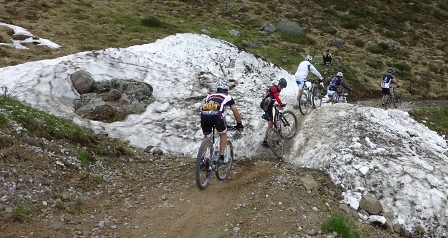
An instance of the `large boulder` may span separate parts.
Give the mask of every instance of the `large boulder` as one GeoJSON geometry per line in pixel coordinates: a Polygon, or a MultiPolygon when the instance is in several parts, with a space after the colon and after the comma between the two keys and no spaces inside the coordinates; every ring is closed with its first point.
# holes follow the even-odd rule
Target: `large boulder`
{"type": "Polygon", "coordinates": [[[111,122],[123,120],[130,114],[139,114],[145,111],[147,106],[154,101],[152,94],[153,90],[152,86],[146,83],[134,80],[113,79],[110,81],[95,82],[92,87],[89,93],[81,94],[80,99],[74,101],[75,114],[87,119],[110,123],[111,122]]]}
{"type": "Polygon", "coordinates": [[[82,70],[81,70],[74,73],[70,76],[70,78],[74,87],[77,91],[80,94],[84,94],[90,92],[92,88],[95,81],[94,80],[89,73],[86,72],[82,70]]]}
{"type": "Polygon", "coordinates": [[[281,31],[289,35],[297,36],[304,36],[304,30],[296,23],[289,20],[284,20],[276,25],[276,28],[281,31]]]}

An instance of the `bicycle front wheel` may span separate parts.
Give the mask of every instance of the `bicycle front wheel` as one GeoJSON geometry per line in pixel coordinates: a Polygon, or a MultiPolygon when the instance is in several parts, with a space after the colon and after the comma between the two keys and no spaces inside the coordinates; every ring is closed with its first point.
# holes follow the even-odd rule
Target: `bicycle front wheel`
{"type": "Polygon", "coordinates": [[[284,111],[279,119],[281,122],[281,134],[284,138],[289,139],[293,137],[294,137],[297,132],[298,125],[296,116],[295,115],[292,111],[284,111]]]}
{"type": "Polygon", "coordinates": [[[322,98],[321,94],[318,89],[314,88],[312,96],[313,107],[316,108],[321,107],[322,103],[322,98]]]}
{"type": "Polygon", "coordinates": [[[233,163],[234,153],[234,149],[232,144],[230,140],[227,140],[227,143],[224,155],[224,162],[226,163],[216,165],[219,166],[215,172],[217,178],[221,181],[227,179],[231,171],[233,163]]]}
{"type": "Polygon", "coordinates": [[[302,115],[304,115],[308,114],[309,107],[308,94],[307,92],[303,91],[301,95],[300,94],[299,103],[299,109],[302,115]]]}
{"type": "Polygon", "coordinates": [[[393,105],[394,103],[395,108],[397,108],[401,106],[401,100],[402,102],[401,97],[401,95],[399,94],[394,94],[393,105]]]}
{"type": "Polygon", "coordinates": [[[278,159],[282,159],[284,154],[284,150],[283,139],[277,130],[273,128],[270,128],[268,132],[268,143],[273,153],[278,159]]]}
{"type": "Polygon", "coordinates": [[[201,189],[205,189],[208,185],[211,179],[212,171],[211,167],[212,163],[213,149],[213,144],[210,140],[206,140],[202,142],[197,155],[195,171],[196,182],[197,186],[201,189]]]}

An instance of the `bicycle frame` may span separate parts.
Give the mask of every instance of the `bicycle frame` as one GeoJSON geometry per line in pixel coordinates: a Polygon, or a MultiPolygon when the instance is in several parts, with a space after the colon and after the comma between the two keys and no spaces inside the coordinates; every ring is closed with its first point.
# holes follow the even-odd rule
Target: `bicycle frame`
{"type": "Polygon", "coordinates": [[[276,104],[278,105],[274,105],[274,113],[273,124],[274,128],[280,132],[281,130],[281,123],[279,121],[279,117],[281,114],[280,110],[277,108],[281,106],[280,105],[276,104]]]}
{"type": "Polygon", "coordinates": [[[212,136],[202,141],[198,153],[196,160],[195,172],[196,182],[197,186],[201,189],[205,189],[209,184],[211,179],[211,175],[214,170],[217,178],[221,181],[227,179],[229,175],[232,168],[234,154],[234,150],[232,142],[228,138],[226,145],[224,153],[224,163],[218,162],[220,151],[220,137],[215,138],[215,127],[213,127],[212,132],[212,136]]]}
{"type": "Polygon", "coordinates": [[[399,86],[393,86],[389,88],[393,90],[390,93],[390,95],[386,95],[386,99],[384,102],[384,106],[386,110],[390,105],[394,105],[396,109],[397,108],[400,106],[401,106],[401,97],[397,92],[396,94],[395,89],[401,87],[399,86]]]}

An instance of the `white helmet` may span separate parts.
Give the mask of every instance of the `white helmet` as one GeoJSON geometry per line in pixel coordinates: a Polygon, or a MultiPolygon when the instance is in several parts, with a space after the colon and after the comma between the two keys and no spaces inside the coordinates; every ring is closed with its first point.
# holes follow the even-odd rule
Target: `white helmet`
{"type": "Polygon", "coordinates": [[[339,77],[343,77],[343,73],[341,72],[337,72],[336,76],[339,77]]]}
{"type": "Polygon", "coordinates": [[[313,56],[307,55],[305,59],[307,61],[311,62],[312,61],[312,57],[313,56]]]}
{"type": "Polygon", "coordinates": [[[216,86],[217,91],[218,90],[220,89],[224,91],[228,91],[229,89],[229,87],[227,83],[223,81],[219,81],[216,86]]]}

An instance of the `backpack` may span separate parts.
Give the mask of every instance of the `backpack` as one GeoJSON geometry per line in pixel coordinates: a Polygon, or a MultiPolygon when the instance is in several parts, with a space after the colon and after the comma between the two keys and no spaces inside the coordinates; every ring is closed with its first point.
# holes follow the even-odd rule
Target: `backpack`
{"type": "Polygon", "coordinates": [[[260,103],[260,108],[265,112],[267,111],[270,104],[271,104],[272,98],[273,94],[272,96],[271,90],[272,86],[271,87],[270,86],[266,92],[265,96],[263,98],[260,103]]]}

